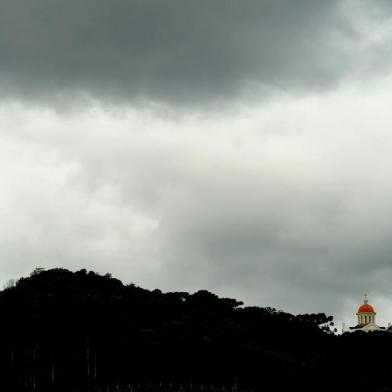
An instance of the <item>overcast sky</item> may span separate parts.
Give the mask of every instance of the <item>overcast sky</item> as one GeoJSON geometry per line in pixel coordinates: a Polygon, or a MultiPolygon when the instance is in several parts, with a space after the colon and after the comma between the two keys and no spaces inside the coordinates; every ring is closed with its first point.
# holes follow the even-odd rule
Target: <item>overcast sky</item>
{"type": "Polygon", "coordinates": [[[36,267],[88,268],[148,288],[193,291],[206,288],[224,296],[236,297],[249,305],[270,306],[293,313],[324,312],[354,325],[356,310],[366,291],[382,325],[392,320],[392,25],[392,6],[385,0],[95,0],[0,0],[0,283],[29,273],[36,267]]]}

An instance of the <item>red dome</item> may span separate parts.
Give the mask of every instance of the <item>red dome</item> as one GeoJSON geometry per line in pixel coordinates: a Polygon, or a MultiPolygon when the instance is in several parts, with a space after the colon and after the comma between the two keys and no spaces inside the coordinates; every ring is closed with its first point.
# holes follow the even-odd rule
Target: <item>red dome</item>
{"type": "Polygon", "coordinates": [[[375,312],[373,307],[369,304],[365,303],[361,305],[358,310],[358,313],[373,313],[375,312]]]}

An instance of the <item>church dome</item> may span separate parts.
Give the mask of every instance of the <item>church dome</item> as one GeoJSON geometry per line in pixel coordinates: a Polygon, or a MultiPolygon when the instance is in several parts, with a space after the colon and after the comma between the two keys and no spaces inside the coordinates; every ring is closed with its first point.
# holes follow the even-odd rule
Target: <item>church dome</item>
{"type": "Polygon", "coordinates": [[[365,303],[361,305],[358,310],[358,313],[375,313],[373,306],[367,303],[365,303]]]}

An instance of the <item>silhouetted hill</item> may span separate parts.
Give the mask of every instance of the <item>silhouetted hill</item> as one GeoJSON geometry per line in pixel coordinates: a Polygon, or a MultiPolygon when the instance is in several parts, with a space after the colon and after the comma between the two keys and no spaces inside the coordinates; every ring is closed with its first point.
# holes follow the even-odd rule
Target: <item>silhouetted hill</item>
{"type": "Polygon", "coordinates": [[[391,334],[356,334],[340,337],[334,335],[329,328],[332,318],[323,314],[293,315],[271,308],[245,307],[235,299],[223,298],[204,290],[195,293],[150,291],[133,285],[125,285],[108,274],[103,276],[84,270],[73,272],[63,269],[37,270],[29,277],[19,279],[15,285],[0,292],[0,350],[1,386],[8,391],[38,391],[185,390],[193,391],[206,390],[285,390],[300,386],[304,390],[328,390],[334,387],[322,380],[331,372],[344,378],[342,384],[355,385],[350,377],[360,370],[362,381],[373,387],[372,376],[377,377],[377,385],[386,385],[392,363],[387,348],[391,347],[391,334]]]}

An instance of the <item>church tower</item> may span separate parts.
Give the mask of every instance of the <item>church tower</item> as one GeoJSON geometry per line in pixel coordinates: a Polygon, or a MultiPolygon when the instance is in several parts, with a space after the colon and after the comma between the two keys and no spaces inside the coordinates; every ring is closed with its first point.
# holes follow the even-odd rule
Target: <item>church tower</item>
{"type": "MultiPolygon", "coordinates": [[[[364,302],[360,305],[356,314],[358,321],[356,326],[350,327],[346,329],[344,322],[342,328],[342,333],[350,333],[358,331],[366,332],[379,331],[386,331],[386,328],[381,326],[377,325],[375,319],[376,313],[372,305],[369,304],[367,298],[367,294],[365,294],[364,302]]],[[[387,330],[392,333],[392,327],[387,330]]]]}
{"type": "Polygon", "coordinates": [[[376,313],[373,307],[368,302],[367,298],[367,294],[365,294],[365,297],[364,302],[359,308],[357,313],[358,321],[358,325],[363,326],[364,326],[371,323],[373,324],[377,323],[375,321],[375,317],[376,313]]]}

